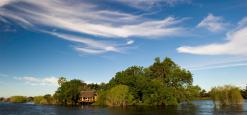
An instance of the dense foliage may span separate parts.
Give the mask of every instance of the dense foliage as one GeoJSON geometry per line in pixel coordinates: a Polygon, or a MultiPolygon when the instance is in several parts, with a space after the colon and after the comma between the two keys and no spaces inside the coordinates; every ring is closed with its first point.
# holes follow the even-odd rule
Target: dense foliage
{"type": "MultiPolygon", "coordinates": [[[[156,58],[154,63],[150,66],[146,68],[138,66],[133,66],[119,72],[107,83],[96,84],[92,83],[91,84],[87,84],[80,80],[75,79],[67,81],[65,77],[61,77],[58,81],[59,87],[53,96],[49,94],[42,96],[29,97],[19,96],[14,96],[9,99],[12,102],[24,103],[25,102],[33,102],[36,104],[55,104],[74,105],[78,104],[79,96],[81,91],[93,90],[97,91],[97,100],[95,105],[124,106],[129,105],[176,105],[182,102],[189,102],[195,98],[199,96],[208,96],[204,89],[201,91],[200,87],[192,85],[192,74],[188,71],[182,68],[173,62],[170,58],[166,58],[162,61],[158,58],[156,58]]],[[[8,101],[8,98],[1,98],[1,101],[8,101]]],[[[244,91],[242,94],[246,94],[244,91]]]]}
{"type": "Polygon", "coordinates": [[[129,87],[125,85],[118,85],[112,88],[107,92],[106,99],[106,104],[110,106],[123,106],[130,105],[133,99],[133,97],[129,92],[129,87]]]}
{"type": "Polygon", "coordinates": [[[79,99],[80,91],[84,90],[88,90],[89,89],[86,83],[82,82],[84,81],[73,79],[75,80],[66,81],[62,76],[58,81],[58,82],[60,86],[57,90],[54,95],[54,97],[57,101],[57,103],[62,104],[68,105],[67,104],[75,105],[77,104],[79,99]],[[62,79],[64,80],[61,80],[62,79]],[[63,82],[60,82],[61,81],[63,82]]]}
{"type": "Polygon", "coordinates": [[[33,102],[35,104],[56,104],[55,99],[49,94],[47,94],[43,96],[25,97],[27,96],[13,96],[9,98],[0,98],[0,102],[9,102],[18,103],[22,103],[33,102]]]}
{"type": "Polygon", "coordinates": [[[210,95],[208,91],[207,93],[207,91],[203,89],[203,90],[200,91],[199,98],[202,99],[209,99],[210,95]]]}
{"type": "Polygon", "coordinates": [[[243,98],[240,92],[240,89],[238,87],[227,85],[223,86],[217,87],[211,89],[210,94],[212,99],[216,105],[228,105],[239,104],[243,104],[243,98]]]}
{"type": "Polygon", "coordinates": [[[33,102],[36,104],[56,104],[55,99],[49,94],[47,94],[43,96],[37,96],[33,97],[33,102]]]}
{"type": "Polygon", "coordinates": [[[35,96],[33,102],[36,104],[48,104],[47,100],[42,96],[35,96]]]}
{"type": "Polygon", "coordinates": [[[116,73],[115,77],[112,78],[109,83],[109,87],[113,87],[120,84],[125,85],[129,87],[129,92],[134,98],[131,104],[144,105],[175,105],[181,102],[188,102],[190,101],[199,95],[200,89],[198,86],[193,86],[192,83],[192,74],[188,71],[184,69],[183,69],[173,62],[170,58],[166,58],[162,61],[161,62],[159,58],[156,58],[154,64],[147,68],[140,67],[138,66],[134,66],[130,67],[123,71],[116,73]]]}
{"type": "Polygon", "coordinates": [[[241,90],[241,94],[245,100],[246,98],[247,100],[247,89],[243,89],[241,90]]]}
{"type": "Polygon", "coordinates": [[[176,105],[181,102],[189,102],[200,94],[201,89],[197,86],[192,86],[192,74],[188,71],[182,68],[173,62],[170,58],[166,58],[162,61],[158,58],[156,58],[154,63],[150,66],[146,68],[138,66],[134,66],[130,67],[123,71],[117,72],[115,76],[106,84],[103,83],[99,84],[87,84],[79,80],[73,80],[67,81],[63,76],[57,81],[60,86],[55,93],[54,96],[56,103],[65,104],[78,104],[79,95],[81,90],[96,90],[98,95],[96,104],[99,105],[120,106],[131,105],[176,105]]]}
{"type": "Polygon", "coordinates": [[[53,96],[49,94],[42,96],[31,97],[17,96],[13,96],[10,98],[0,98],[0,101],[7,101],[21,103],[29,102],[33,102],[36,104],[55,104],[74,105],[78,104],[80,93],[81,91],[85,91],[92,90],[97,91],[97,99],[95,105],[121,106],[132,105],[176,105],[182,102],[189,102],[194,99],[207,99],[211,97],[215,103],[219,103],[220,105],[239,104],[243,103],[243,96],[246,100],[247,96],[247,90],[239,90],[239,88],[232,86],[215,87],[209,92],[204,91],[206,90],[201,90],[199,86],[192,85],[193,81],[191,72],[182,68],[175,63],[169,58],[165,58],[162,62],[160,58],[156,58],[154,62],[151,66],[144,68],[145,67],[135,66],[129,67],[123,71],[117,72],[115,76],[107,83],[96,84],[92,83],[91,84],[87,84],[80,80],[76,79],[68,80],[64,77],[60,77],[58,81],[59,86],[57,90],[53,96]]]}
{"type": "Polygon", "coordinates": [[[14,96],[10,97],[10,102],[17,103],[23,103],[27,102],[27,98],[24,96],[14,96]]]}

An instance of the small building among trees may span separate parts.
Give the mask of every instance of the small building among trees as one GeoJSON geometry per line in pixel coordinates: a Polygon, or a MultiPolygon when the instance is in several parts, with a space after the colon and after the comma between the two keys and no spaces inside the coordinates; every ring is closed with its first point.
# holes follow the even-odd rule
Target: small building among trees
{"type": "Polygon", "coordinates": [[[80,93],[79,102],[83,104],[90,104],[95,102],[97,98],[97,96],[96,91],[81,91],[80,93]]]}

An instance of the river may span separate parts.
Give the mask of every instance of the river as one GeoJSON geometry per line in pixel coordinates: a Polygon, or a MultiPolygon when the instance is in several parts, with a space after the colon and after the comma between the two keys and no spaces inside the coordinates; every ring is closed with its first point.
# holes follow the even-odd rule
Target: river
{"type": "Polygon", "coordinates": [[[243,106],[228,106],[220,108],[215,108],[213,102],[209,100],[201,100],[197,101],[193,101],[193,104],[182,104],[178,106],[156,107],[138,106],[124,107],[126,108],[118,107],[101,107],[95,106],[73,107],[55,106],[51,105],[44,105],[24,104],[4,103],[0,103],[0,115],[247,115],[247,100],[245,100],[245,102],[243,106]]]}

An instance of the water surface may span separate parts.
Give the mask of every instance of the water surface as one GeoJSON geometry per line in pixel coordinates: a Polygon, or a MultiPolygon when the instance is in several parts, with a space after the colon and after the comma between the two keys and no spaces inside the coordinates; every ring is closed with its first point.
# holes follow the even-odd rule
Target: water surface
{"type": "Polygon", "coordinates": [[[101,107],[95,106],[73,107],[53,106],[45,105],[23,104],[5,103],[0,103],[0,115],[247,115],[247,102],[246,100],[243,106],[228,106],[220,108],[215,108],[213,102],[209,100],[201,100],[199,101],[193,101],[193,104],[182,104],[178,106],[157,107],[141,106],[133,106],[124,108],[118,107],[101,107]]]}

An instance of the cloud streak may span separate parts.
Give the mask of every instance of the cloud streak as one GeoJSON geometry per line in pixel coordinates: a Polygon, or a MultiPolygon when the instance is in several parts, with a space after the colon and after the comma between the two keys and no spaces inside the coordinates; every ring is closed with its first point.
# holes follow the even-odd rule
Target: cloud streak
{"type": "Polygon", "coordinates": [[[0,3],[0,7],[1,7],[10,3],[14,1],[12,0],[1,0],[0,3]]]}
{"type": "Polygon", "coordinates": [[[14,79],[22,81],[26,83],[27,84],[35,86],[40,85],[44,85],[44,86],[48,85],[52,85],[57,86],[58,85],[57,82],[58,78],[54,77],[47,77],[43,78],[29,77],[15,77],[14,79]]]}
{"type": "Polygon", "coordinates": [[[44,4],[32,1],[25,1],[33,6],[38,8],[29,8],[16,5],[13,5],[13,7],[17,8],[20,14],[8,10],[4,12],[0,15],[8,17],[21,22],[25,24],[32,23],[32,24],[41,25],[45,26],[58,28],[70,31],[99,36],[108,37],[120,37],[124,38],[132,36],[140,36],[147,37],[176,35],[183,28],[174,26],[179,21],[174,18],[170,17],[166,18],[162,20],[149,20],[129,14],[114,11],[102,10],[97,10],[97,6],[95,6],[88,4],[83,4],[67,6],[68,3],[54,0],[56,1],[45,0],[44,4]],[[115,17],[111,18],[108,17],[115,17]]]}
{"type": "MultiPolygon", "coordinates": [[[[169,17],[158,20],[148,19],[128,13],[116,11],[109,9],[103,9],[95,4],[87,3],[82,3],[77,1],[71,2],[63,0],[44,0],[40,2],[32,0],[22,0],[9,3],[10,2],[2,2],[2,7],[0,7],[0,16],[3,18],[0,20],[11,20],[15,22],[23,27],[30,29],[37,29],[43,31],[49,31],[45,28],[53,28],[58,29],[69,32],[71,34],[59,38],[82,43],[88,45],[85,47],[75,47],[76,51],[79,51],[91,53],[102,53],[110,51],[115,52],[120,52],[115,44],[102,48],[102,44],[95,46],[95,39],[91,46],[89,38],[85,39],[85,38],[78,41],[74,41],[80,39],[75,39],[73,33],[85,34],[99,37],[103,39],[110,38],[116,38],[121,39],[130,38],[134,36],[145,38],[165,37],[172,36],[176,36],[185,31],[183,27],[177,26],[182,20],[177,19],[173,17],[169,17]],[[13,8],[8,8],[4,6],[10,6],[13,8]]],[[[96,43],[99,44],[100,40],[96,43]]],[[[53,33],[50,34],[54,35],[53,33]]]]}
{"type": "Polygon", "coordinates": [[[59,33],[53,32],[46,32],[59,38],[60,38],[70,41],[82,44],[84,44],[85,47],[79,46],[75,46],[74,49],[80,52],[82,52],[92,54],[100,54],[108,52],[120,52],[120,49],[117,48],[111,44],[107,43],[100,42],[92,39],[86,38],[81,37],[72,35],[59,33]]]}
{"type": "Polygon", "coordinates": [[[215,65],[214,64],[210,65],[206,65],[195,67],[189,67],[190,70],[207,70],[214,69],[229,68],[234,67],[247,66],[247,62],[240,62],[238,63],[228,63],[224,64],[223,62],[223,64],[219,64],[215,65]]]}
{"type": "Polygon", "coordinates": [[[117,1],[125,4],[131,7],[138,8],[136,9],[148,10],[153,8],[154,7],[162,5],[170,6],[174,6],[175,4],[182,3],[188,3],[191,1],[189,0],[117,0],[117,1]]]}
{"type": "Polygon", "coordinates": [[[125,43],[128,45],[130,45],[134,44],[135,41],[134,40],[130,40],[125,43]]]}
{"type": "Polygon", "coordinates": [[[199,28],[204,28],[212,32],[217,32],[225,29],[225,28],[228,24],[224,22],[223,18],[218,16],[214,16],[213,14],[208,14],[208,16],[203,19],[197,26],[199,28]]]}
{"type": "Polygon", "coordinates": [[[222,43],[214,43],[205,45],[193,46],[184,46],[177,48],[177,51],[181,53],[185,53],[201,55],[235,55],[247,56],[247,46],[246,48],[247,40],[247,27],[245,22],[246,18],[243,19],[243,20],[239,22],[239,26],[233,31],[228,33],[226,36],[226,42],[222,43]]]}

